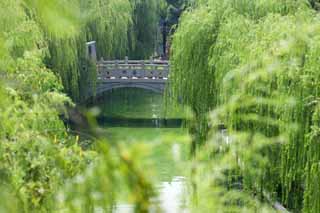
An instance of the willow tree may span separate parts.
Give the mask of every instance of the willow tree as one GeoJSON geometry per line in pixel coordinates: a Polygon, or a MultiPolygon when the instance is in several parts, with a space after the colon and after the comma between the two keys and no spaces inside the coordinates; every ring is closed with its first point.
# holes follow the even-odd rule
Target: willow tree
{"type": "Polygon", "coordinates": [[[132,23],[132,15],[133,11],[132,6],[128,0],[123,0],[117,1],[113,0],[101,1],[86,1],[82,0],[82,8],[86,13],[88,21],[85,26],[85,31],[88,36],[87,37],[88,40],[93,40],[97,42],[97,46],[98,56],[111,59],[124,57],[128,49],[128,39],[127,35],[129,30],[129,28],[132,23]]]}
{"type": "Polygon", "coordinates": [[[163,1],[153,0],[130,0],[133,8],[133,14],[132,18],[133,22],[131,28],[131,30],[128,35],[130,44],[129,54],[130,58],[139,59],[146,59],[150,57],[154,52],[157,39],[159,21],[160,9],[160,5],[163,1]]]}
{"type": "Polygon", "coordinates": [[[81,7],[77,1],[67,1],[53,0],[49,2],[34,0],[0,0],[0,146],[0,199],[6,201],[0,202],[0,212],[48,212],[61,211],[60,207],[66,211],[74,212],[76,207],[85,212],[103,206],[108,211],[114,206],[117,189],[115,179],[119,180],[119,173],[134,196],[137,211],[146,212],[153,191],[151,185],[143,176],[134,162],[134,158],[129,156],[127,151],[123,151],[120,147],[112,147],[106,142],[97,150],[84,150],[80,145],[79,136],[69,134],[63,122],[60,118],[65,112],[65,106],[73,106],[72,100],[65,95],[61,79],[66,84],[72,84],[71,78],[80,81],[83,76],[79,76],[78,67],[85,47],[86,35],[81,34],[85,28],[80,12],[81,7]],[[91,193],[83,189],[83,185],[77,185],[79,179],[77,175],[84,175],[91,193]],[[103,193],[103,201],[94,202],[97,193],[103,193]],[[89,205],[83,206],[73,205],[80,200],[89,205]],[[68,188],[65,182],[71,182],[74,187],[68,188]],[[63,197],[73,196],[67,200],[61,200],[61,193],[63,197]],[[78,188],[77,195],[71,194],[78,188]],[[54,68],[55,72],[49,69],[48,65],[54,68]],[[98,187],[90,187],[90,183],[98,187]],[[92,167],[95,172],[92,176],[92,167]]]}
{"type": "Polygon", "coordinates": [[[269,191],[275,199],[279,199],[288,207],[297,211],[318,212],[318,194],[319,184],[313,177],[318,177],[320,172],[319,167],[319,146],[314,143],[317,133],[318,119],[316,115],[319,83],[319,75],[317,71],[317,59],[319,40],[317,35],[319,30],[318,21],[319,17],[306,1],[240,1],[236,0],[222,1],[209,1],[184,14],[178,30],[174,37],[172,56],[172,90],[175,97],[179,98],[193,109],[198,130],[206,135],[207,131],[201,126],[207,126],[207,113],[213,109],[212,120],[210,124],[214,137],[210,155],[215,159],[213,163],[216,177],[225,177],[226,181],[216,179],[215,183],[225,183],[228,189],[234,189],[233,184],[240,183],[242,191],[263,197],[269,191]],[[218,128],[222,124],[226,127],[230,140],[222,140],[218,128]]]}
{"type": "MultiPolygon", "coordinates": [[[[14,1],[0,0],[0,21],[1,31],[0,36],[4,46],[0,51],[1,70],[0,101],[0,155],[1,163],[0,167],[1,189],[6,188],[9,192],[10,202],[15,203],[16,208],[8,208],[1,203],[1,211],[9,211],[45,211],[44,204],[54,195],[54,190],[61,182],[61,177],[70,178],[86,164],[79,162],[87,158],[78,154],[82,150],[76,143],[76,138],[67,136],[64,124],[59,117],[63,111],[64,106],[71,103],[70,99],[61,92],[63,88],[59,79],[42,63],[47,52],[47,42],[38,18],[34,18],[36,13],[40,16],[39,10],[45,11],[53,5],[47,4],[42,4],[32,1],[14,1]],[[61,157],[66,150],[69,154],[69,159],[61,157]],[[71,166],[71,161],[80,163],[77,167],[71,166]]],[[[62,26],[60,22],[71,21],[64,24],[65,27],[77,27],[71,24],[72,20],[67,18],[66,12],[62,14],[53,7],[51,12],[61,14],[58,24],[56,19],[52,24],[51,13],[43,17],[41,23],[47,26],[49,30],[53,32],[62,26]],[[48,26],[51,22],[53,27],[48,26]]],[[[74,33],[69,30],[68,35],[74,33]]]]}
{"type": "Polygon", "coordinates": [[[94,66],[86,58],[86,48],[85,43],[92,40],[96,41],[98,58],[103,57],[103,58],[114,59],[124,58],[125,55],[129,55],[133,58],[147,58],[153,53],[156,35],[157,33],[158,1],[145,1],[111,0],[101,1],[97,0],[91,1],[77,0],[75,1],[70,1],[65,7],[73,8],[73,17],[77,17],[77,29],[71,29],[69,30],[77,32],[68,37],[61,38],[58,33],[66,31],[63,29],[59,29],[54,33],[47,31],[49,47],[49,54],[47,60],[48,66],[58,73],[62,80],[66,92],[76,101],[82,100],[88,91],[93,93],[96,77],[94,66]],[[82,69],[86,67],[89,69],[82,69]]]}
{"type": "Polygon", "coordinates": [[[83,1],[75,0],[66,2],[58,1],[47,3],[29,0],[28,9],[32,15],[44,31],[46,35],[46,40],[48,44],[49,50],[46,61],[46,64],[56,72],[62,80],[66,92],[76,101],[80,101],[83,97],[87,90],[94,90],[93,87],[96,77],[94,68],[86,58],[86,42],[92,40],[97,41],[98,56],[108,58],[123,57],[128,49],[127,35],[131,21],[132,9],[130,2],[127,0],[115,1],[117,0],[99,1],[83,1]],[[63,24],[65,20],[61,20],[62,14],[67,15],[71,19],[66,21],[71,23],[73,27],[65,29],[63,24]],[[84,67],[89,67],[89,69],[84,70],[84,67]]]}
{"type": "Polygon", "coordinates": [[[197,143],[200,144],[205,141],[208,129],[207,120],[207,114],[214,105],[214,85],[212,79],[213,74],[212,69],[209,68],[208,59],[210,51],[210,47],[215,41],[218,29],[219,19],[220,14],[218,12],[214,13],[209,13],[208,9],[204,8],[200,8],[193,12],[186,13],[181,17],[180,26],[174,36],[172,47],[171,62],[171,82],[172,98],[181,99],[184,104],[190,106],[195,115],[194,121],[190,129],[195,137],[192,146],[192,152],[196,150],[197,143]]]}

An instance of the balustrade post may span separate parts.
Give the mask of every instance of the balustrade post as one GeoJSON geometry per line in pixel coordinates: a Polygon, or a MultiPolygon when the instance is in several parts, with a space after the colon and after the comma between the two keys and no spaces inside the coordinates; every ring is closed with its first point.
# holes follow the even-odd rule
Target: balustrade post
{"type": "Polygon", "coordinates": [[[119,64],[118,60],[115,60],[115,70],[118,71],[119,64]]]}
{"type": "Polygon", "coordinates": [[[145,65],[145,61],[143,59],[142,62],[142,66],[141,73],[141,77],[144,78],[146,77],[145,65]]]}
{"type": "Polygon", "coordinates": [[[102,56],[97,64],[97,72],[99,73],[105,69],[103,66],[103,65],[104,60],[102,56]]]}
{"type": "Polygon", "coordinates": [[[114,65],[115,76],[113,77],[117,78],[121,78],[121,74],[119,74],[119,64],[118,60],[115,60],[114,65]]]}
{"type": "Polygon", "coordinates": [[[128,74],[129,72],[130,74],[130,66],[128,60],[129,62],[128,57],[129,56],[125,56],[125,66],[124,66],[127,71],[127,76],[128,74]]]}
{"type": "Polygon", "coordinates": [[[151,78],[153,79],[155,77],[154,68],[155,68],[154,65],[154,60],[152,56],[150,58],[150,66],[151,78]]]}

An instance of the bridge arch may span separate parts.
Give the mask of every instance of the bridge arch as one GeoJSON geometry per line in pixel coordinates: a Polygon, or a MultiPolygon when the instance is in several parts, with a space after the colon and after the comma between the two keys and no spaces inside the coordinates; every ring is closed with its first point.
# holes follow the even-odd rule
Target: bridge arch
{"type": "Polygon", "coordinates": [[[99,85],[97,87],[96,91],[96,95],[99,95],[105,92],[110,91],[115,89],[126,88],[139,88],[151,91],[157,93],[163,93],[165,89],[165,85],[162,83],[163,84],[147,83],[141,83],[137,82],[135,83],[110,83],[99,85]]]}

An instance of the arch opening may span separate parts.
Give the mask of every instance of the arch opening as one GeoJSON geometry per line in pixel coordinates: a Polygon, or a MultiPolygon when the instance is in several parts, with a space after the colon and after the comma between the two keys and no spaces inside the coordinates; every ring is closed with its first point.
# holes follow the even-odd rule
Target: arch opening
{"type": "Polygon", "coordinates": [[[159,84],[155,84],[157,85],[150,83],[151,84],[145,83],[143,84],[107,84],[100,86],[98,86],[96,92],[96,96],[100,96],[99,95],[112,90],[124,88],[138,88],[151,91],[155,93],[156,93],[160,94],[164,92],[165,85],[159,84]]]}

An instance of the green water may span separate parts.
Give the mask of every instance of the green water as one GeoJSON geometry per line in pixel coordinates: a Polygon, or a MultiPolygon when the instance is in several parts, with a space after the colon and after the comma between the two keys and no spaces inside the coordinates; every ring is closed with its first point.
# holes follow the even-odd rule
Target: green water
{"type": "Polygon", "coordinates": [[[188,111],[178,106],[174,106],[165,102],[165,99],[162,94],[155,93],[151,91],[146,90],[137,88],[130,88],[126,89],[124,88],[105,93],[102,97],[98,99],[98,104],[102,111],[102,116],[112,117],[117,118],[162,118],[184,118],[189,115],[188,111]]]}
{"type": "MultiPolygon", "coordinates": [[[[182,212],[183,207],[186,203],[184,199],[186,193],[185,180],[186,162],[188,155],[190,139],[185,128],[177,126],[168,128],[163,124],[160,129],[152,123],[157,119],[168,118],[180,119],[186,117],[187,113],[182,108],[170,106],[166,106],[162,95],[140,89],[120,89],[106,94],[99,99],[98,106],[101,110],[102,117],[107,117],[112,118],[99,123],[101,127],[105,128],[112,142],[118,143],[126,147],[139,150],[140,166],[146,173],[158,192],[158,201],[163,212],[182,212]],[[142,119],[145,120],[152,119],[151,123],[145,123],[140,126],[138,122],[142,119]],[[123,126],[119,126],[117,120],[127,118],[123,126]],[[134,123],[128,124],[133,121],[129,119],[135,119],[134,123]]],[[[125,197],[119,201],[118,209],[114,212],[132,212],[132,207],[125,197]]]]}
{"type": "Polygon", "coordinates": [[[181,129],[151,128],[109,128],[108,130],[111,134],[112,139],[121,143],[131,146],[143,146],[146,151],[144,154],[144,160],[149,164],[148,168],[152,171],[153,175],[152,177],[154,182],[159,181],[170,181],[173,177],[183,175],[183,162],[187,161],[188,151],[188,144],[189,138],[185,130],[181,129]]]}

